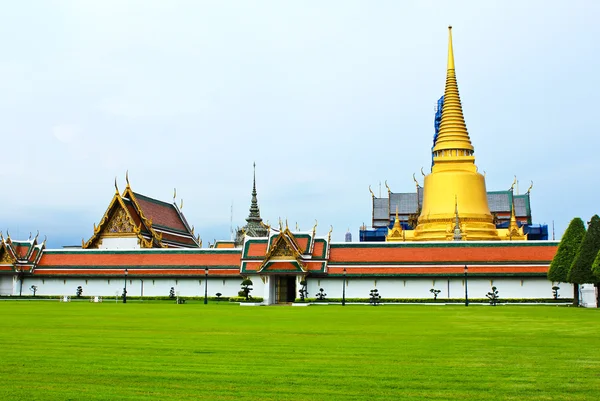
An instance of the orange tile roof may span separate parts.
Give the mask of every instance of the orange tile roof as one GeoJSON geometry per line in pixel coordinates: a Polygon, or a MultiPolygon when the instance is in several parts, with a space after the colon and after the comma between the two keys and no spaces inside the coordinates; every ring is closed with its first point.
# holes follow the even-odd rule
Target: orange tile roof
{"type": "Polygon", "coordinates": [[[174,205],[161,201],[137,193],[133,193],[140,207],[144,216],[152,221],[152,225],[159,225],[164,227],[186,232],[188,231],[179,214],[175,209],[174,205]]]}
{"type": "Polygon", "coordinates": [[[404,246],[358,247],[354,246],[350,247],[339,246],[339,244],[331,244],[329,264],[356,263],[396,263],[427,262],[431,263],[440,262],[458,262],[462,263],[474,261],[512,262],[519,261],[539,261],[550,262],[557,250],[557,245],[553,246],[543,245],[537,246],[525,243],[526,246],[437,246],[428,243],[426,247],[404,246]]]}
{"type": "Polygon", "coordinates": [[[105,267],[118,266],[123,268],[131,266],[180,266],[184,267],[201,266],[235,266],[239,268],[241,252],[212,252],[196,250],[195,252],[171,252],[165,251],[161,252],[141,251],[114,251],[110,252],[100,250],[96,251],[88,251],[44,252],[37,267],[101,266],[105,267]]]}

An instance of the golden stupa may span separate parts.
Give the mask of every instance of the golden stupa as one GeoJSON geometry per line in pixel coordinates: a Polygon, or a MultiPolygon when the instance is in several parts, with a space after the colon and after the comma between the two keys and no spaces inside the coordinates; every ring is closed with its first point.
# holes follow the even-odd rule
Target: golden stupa
{"type": "Polygon", "coordinates": [[[493,221],[488,204],[484,176],[478,173],[475,164],[474,149],[468,134],[463,114],[456,78],[452,42],[452,32],[449,26],[448,63],[441,122],[437,140],[433,149],[433,164],[431,173],[424,178],[423,203],[417,226],[413,233],[411,241],[457,240],[456,229],[460,229],[460,240],[501,240],[493,221]]]}

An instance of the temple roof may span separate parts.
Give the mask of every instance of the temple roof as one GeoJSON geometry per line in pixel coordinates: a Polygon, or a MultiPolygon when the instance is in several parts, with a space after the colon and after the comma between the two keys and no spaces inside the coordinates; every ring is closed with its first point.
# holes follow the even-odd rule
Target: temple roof
{"type": "Polygon", "coordinates": [[[8,233],[6,239],[0,232],[0,265],[7,266],[7,270],[24,271],[31,270],[41,257],[42,253],[45,248],[45,240],[41,243],[37,242],[38,236],[24,240],[12,240],[8,233]]]}
{"type": "Polygon", "coordinates": [[[137,237],[141,248],[164,247],[187,248],[195,248],[200,247],[199,239],[194,236],[194,229],[189,226],[181,210],[176,203],[168,203],[132,191],[127,177],[127,187],[121,195],[117,190],[99,225],[94,227],[94,233],[90,239],[81,246],[85,248],[97,248],[102,236],[107,234],[137,237]]]}
{"type": "MultiPolygon", "coordinates": [[[[388,226],[393,219],[394,212],[397,206],[398,208],[399,217],[401,221],[408,221],[408,215],[416,213],[423,201],[423,196],[422,187],[418,187],[420,188],[418,199],[416,192],[402,193],[387,192],[389,197],[373,197],[373,226],[376,227],[388,226]]],[[[503,191],[488,191],[487,196],[490,212],[503,215],[506,219],[510,217],[513,201],[517,218],[526,218],[529,222],[531,219],[530,194],[514,195],[512,190],[505,190],[503,191]]]]}

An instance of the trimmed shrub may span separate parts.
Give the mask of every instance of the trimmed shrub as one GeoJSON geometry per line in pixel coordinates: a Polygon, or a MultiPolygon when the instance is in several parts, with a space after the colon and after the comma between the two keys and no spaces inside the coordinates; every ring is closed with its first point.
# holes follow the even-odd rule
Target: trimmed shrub
{"type": "Polygon", "coordinates": [[[498,294],[499,292],[495,286],[491,286],[491,291],[486,294],[486,297],[489,299],[490,305],[495,306],[498,302],[499,296],[498,294]]]}
{"type": "Polygon", "coordinates": [[[586,232],[576,257],[573,262],[568,275],[568,281],[576,284],[597,283],[600,281],[592,272],[592,266],[600,249],[600,218],[598,215],[594,215],[589,223],[587,232],[586,232]]]}
{"type": "Polygon", "coordinates": [[[556,254],[551,262],[548,272],[548,279],[553,282],[568,282],[567,278],[572,264],[576,257],[580,246],[586,232],[584,224],[581,218],[575,216],[571,221],[561,240],[556,254]]]}
{"type": "Polygon", "coordinates": [[[250,293],[250,292],[254,289],[250,287],[254,284],[253,283],[249,278],[245,278],[242,282],[241,284],[242,288],[239,294],[242,293],[246,300],[247,301],[251,298],[250,293]]]}

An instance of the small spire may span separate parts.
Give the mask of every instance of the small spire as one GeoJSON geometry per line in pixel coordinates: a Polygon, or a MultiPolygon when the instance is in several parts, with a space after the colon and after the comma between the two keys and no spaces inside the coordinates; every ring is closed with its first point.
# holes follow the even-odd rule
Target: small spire
{"type": "Polygon", "coordinates": [[[459,214],[458,212],[457,197],[455,194],[455,220],[454,235],[453,240],[458,241],[462,240],[462,234],[460,226],[459,214]]]}
{"type": "Polygon", "coordinates": [[[395,219],[393,227],[390,230],[388,227],[388,233],[386,237],[386,241],[404,241],[405,239],[404,230],[403,230],[400,222],[398,210],[398,206],[396,206],[395,219]]]}
{"type": "Polygon", "coordinates": [[[258,204],[257,198],[256,181],[256,164],[254,161],[253,166],[253,185],[251,197],[251,203],[249,211],[249,215],[247,219],[247,232],[249,236],[254,237],[262,237],[267,236],[268,230],[262,226],[262,219],[260,215],[260,210],[258,204]]]}

